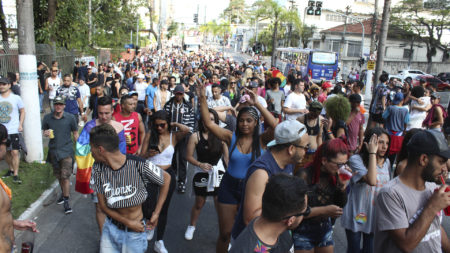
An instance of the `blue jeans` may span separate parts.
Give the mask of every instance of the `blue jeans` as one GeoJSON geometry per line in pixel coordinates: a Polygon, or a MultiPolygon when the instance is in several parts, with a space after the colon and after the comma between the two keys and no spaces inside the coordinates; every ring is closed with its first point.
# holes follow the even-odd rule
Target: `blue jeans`
{"type": "Polygon", "coordinates": [[[41,93],[43,94],[39,94],[39,101],[40,107],[40,111],[43,112],[43,101],[45,94],[46,93],[41,93]]]}
{"type": "Polygon", "coordinates": [[[130,231],[126,228],[125,230],[120,230],[116,225],[112,224],[110,219],[106,218],[103,226],[100,244],[100,253],[145,253],[147,249],[148,243],[145,232],[136,232],[130,231]]]}
{"type": "Polygon", "coordinates": [[[361,232],[354,232],[350,230],[346,229],[345,232],[346,232],[347,242],[348,247],[347,248],[347,253],[373,253],[373,246],[374,234],[368,234],[361,232]],[[361,237],[363,238],[363,248],[361,249],[360,245],[361,237]]]}
{"type": "Polygon", "coordinates": [[[333,228],[331,218],[325,219],[327,220],[318,221],[304,220],[293,232],[293,236],[294,246],[295,250],[312,250],[315,248],[334,246],[333,236],[332,238],[333,228]]]}

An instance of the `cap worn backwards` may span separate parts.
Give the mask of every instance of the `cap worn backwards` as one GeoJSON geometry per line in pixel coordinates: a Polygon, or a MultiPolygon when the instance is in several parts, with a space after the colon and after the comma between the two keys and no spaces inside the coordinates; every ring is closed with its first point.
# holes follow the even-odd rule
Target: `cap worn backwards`
{"type": "Polygon", "coordinates": [[[275,136],[274,140],[273,140],[267,144],[268,147],[272,147],[280,144],[284,144],[293,142],[301,138],[307,131],[305,125],[296,120],[286,120],[277,125],[275,129],[275,136]]]}

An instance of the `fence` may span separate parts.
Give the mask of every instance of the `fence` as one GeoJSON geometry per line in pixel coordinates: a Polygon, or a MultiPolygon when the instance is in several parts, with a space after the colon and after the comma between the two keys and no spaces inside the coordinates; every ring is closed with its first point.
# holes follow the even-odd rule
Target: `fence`
{"type": "MultiPolygon", "coordinates": [[[[74,62],[74,56],[71,52],[66,49],[62,47],[55,47],[45,44],[36,44],[36,54],[37,62],[41,61],[50,67],[53,60],[58,62],[58,66],[61,70],[63,74],[71,74],[73,70],[74,62]]],[[[18,47],[17,43],[11,43],[5,46],[0,50],[0,75],[6,76],[9,71],[14,73],[19,72],[18,53],[18,47]]]]}

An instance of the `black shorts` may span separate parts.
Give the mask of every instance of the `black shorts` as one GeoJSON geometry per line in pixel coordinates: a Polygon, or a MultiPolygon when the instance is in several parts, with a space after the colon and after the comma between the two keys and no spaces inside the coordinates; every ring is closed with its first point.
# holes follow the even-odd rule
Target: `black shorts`
{"type": "Polygon", "coordinates": [[[371,114],[372,120],[372,121],[382,124],[384,124],[384,120],[381,113],[377,114],[371,114]]]}
{"type": "MultiPolygon", "coordinates": [[[[196,196],[217,196],[219,187],[214,187],[214,191],[208,192],[207,189],[209,174],[206,172],[199,172],[194,175],[193,180],[193,186],[194,192],[196,196]]],[[[223,171],[219,171],[219,180],[221,180],[224,174],[224,172],[223,171]]]]}
{"type": "Polygon", "coordinates": [[[21,146],[20,143],[19,138],[19,134],[9,134],[8,137],[9,141],[10,139],[10,144],[7,148],[7,150],[19,150],[21,146]]]}

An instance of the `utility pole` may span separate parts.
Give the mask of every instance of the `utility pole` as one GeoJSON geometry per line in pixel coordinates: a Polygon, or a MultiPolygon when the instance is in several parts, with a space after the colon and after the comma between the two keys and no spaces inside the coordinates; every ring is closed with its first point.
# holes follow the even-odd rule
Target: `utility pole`
{"type": "MultiPolygon", "coordinates": [[[[287,47],[290,47],[291,41],[292,27],[293,25],[291,21],[289,24],[288,30],[287,47]]],[[[294,6],[295,0],[289,0],[288,2],[291,4],[290,9],[290,11],[293,11],[294,10],[294,6]]]]}
{"type": "Polygon", "coordinates": [[[345,39],[347,24],[347,17],[350,13],[350,6],[347,6],[346,9],[345,16],[344,29],[342,35],[342,37],[340,45],[340,49],[339,58],[341,59],[341,63],[342,62],[344,47],[345,43],[345,39]]]}
{"type": "MultiPolygon", "coordinates": [[[[136,30],[137,28],[136,37],[136,46],[135,44],[136,48],[139,44],[139,19],[140,19],[138,15],[137,19],[136,30]]],[[[137,52],[136,53],[137,55],[137,52]]]]}
{"type": "Polygon", "coordinates": [[[375,81],[376,83],[383,69],[384,61],[385,42],[386,42],[389,25],[390,14],[391,8],[390,10],[391,0],[385,0],[384,4],[381,29],[379,41],[377,52],[377,59],[375,71],[375,81]]]}
{"type": "MultiPolygon", "coordinates": [[[[375,53],[375,49],[376,43],[375,45],[376,38],[378,18],[378,4],[379,0],[375,0],[373,18],[372,17],[371,35],[370,54],[368,55],[372,55],[375,53]]],[[[372,88],[373,84],[372,82],[373,70],[367,70],[366,74],[365,93],[365,101],[369,101],[372,97],[372,88]]]]}
{"type": "Polygon", "coordinates": [[[21,93],[21,97],[23,101],[26,114],[23,126],[24,130],[24,138],[28,151],[26,157],[26,162],[43,161],[43,152],[41,126],[40,110],[38,104],[39,104],[38,91],[36,87],[38,86],[35,50],[34,22],[33,15],[33,0],[17,0],[18,35],[19,47],[19,66],[21,93]]]}
{"type": "Polygon", "coordinates": [[[204,9],[204,20],[203,24],[206,24],[206,10],[207,6],[205,4],[204,9]]]}

